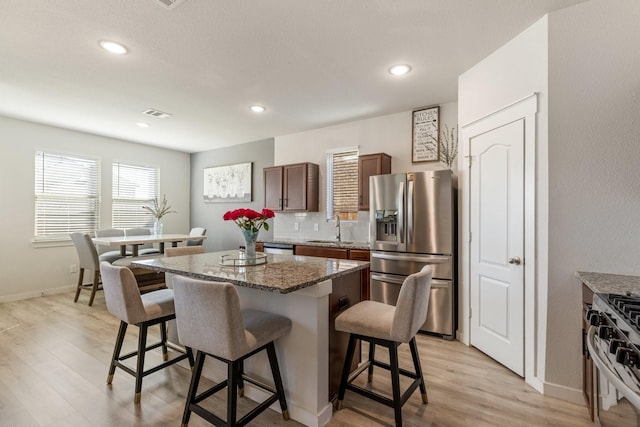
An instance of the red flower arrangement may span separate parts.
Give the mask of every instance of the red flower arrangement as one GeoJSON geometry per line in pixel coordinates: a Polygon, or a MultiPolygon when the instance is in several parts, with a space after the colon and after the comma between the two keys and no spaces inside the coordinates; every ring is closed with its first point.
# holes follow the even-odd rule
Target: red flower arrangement
{"type": "Polygon", "coordinates": [[[261,213],[251,209],[245,209],[241,208],[227,212],[222,216],[225,221],[229,220],[233,221],[243,230],[249,230],[257,232],[264,226],[265,230],[269,231],[269,225],[266,220],[275,217],[274,211],[264,208],[261,213]]]}

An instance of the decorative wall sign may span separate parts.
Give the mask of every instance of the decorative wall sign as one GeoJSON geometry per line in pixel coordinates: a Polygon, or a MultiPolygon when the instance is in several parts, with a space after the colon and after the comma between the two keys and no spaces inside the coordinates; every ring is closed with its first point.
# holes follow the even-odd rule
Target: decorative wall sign
{"type": "Polygon", "coordinates": [[[244,163],[224,166],[204,168],[204,176],[203,197],[205,202],[252,202],[252,163],[244,163]]]}
{"type": "Polygon", "coordinates": [[[413,111],[412,118],[412,163],[439,161],[439,106],[427,108],[413,111]]]}

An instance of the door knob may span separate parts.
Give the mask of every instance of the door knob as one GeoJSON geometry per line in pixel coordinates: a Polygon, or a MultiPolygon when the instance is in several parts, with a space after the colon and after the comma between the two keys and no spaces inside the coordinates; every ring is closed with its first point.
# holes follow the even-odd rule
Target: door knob
{"type": "Polygon", "coordinates": [[[510,258],[508,261],[509,265],[510,264],[520,265],[521,264],[521,260],[520,258],[516,256],[517,257],[510,258]]]}

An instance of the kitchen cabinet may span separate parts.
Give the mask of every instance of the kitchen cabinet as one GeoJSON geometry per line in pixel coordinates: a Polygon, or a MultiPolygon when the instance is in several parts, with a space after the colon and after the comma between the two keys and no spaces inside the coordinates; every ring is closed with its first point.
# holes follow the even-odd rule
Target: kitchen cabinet
{"type": "Polygon", "coordinates": [[[274,211],[305,212],[317,212],[319,208],[319,165],[311,163],[300,163],[287,165],[263,168],[264,180],[264,191],[265,207],[274,211]]]}
{"type": "Polygon", "coordinates": [[[391,156],[384,153],[375,153],[377,154],[361,155],[358,158],[358,193],[359,197],[358,208],[359,211],[365,210],[369,210],[369,177],[378,175],[391,173],[391,156]]]}

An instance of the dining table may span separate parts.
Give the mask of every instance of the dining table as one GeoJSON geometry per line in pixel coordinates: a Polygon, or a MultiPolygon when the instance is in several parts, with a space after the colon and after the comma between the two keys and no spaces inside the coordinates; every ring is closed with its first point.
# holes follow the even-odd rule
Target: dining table
{"type": "Polygon", "coordinates": [[[140,245],[158,243],[160,252],[164,253],[165,243],[171,243],[172,247],[176,247],[179,242],[188,240],[201,241],[207,238],[204,236],[191,236],[188,234],[163,234],[161,235],[140,235],[126,236],[104,237],[97,237],[93,238],[94,245],[115,246],[119,246],[121,255],[126,257],[127,251],[126,253],[127,246],[131,246],[131,252],[133,257],[137,257],[140,245]]]}

